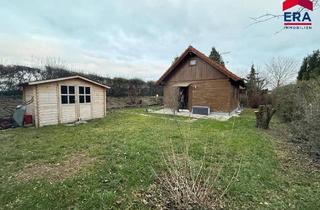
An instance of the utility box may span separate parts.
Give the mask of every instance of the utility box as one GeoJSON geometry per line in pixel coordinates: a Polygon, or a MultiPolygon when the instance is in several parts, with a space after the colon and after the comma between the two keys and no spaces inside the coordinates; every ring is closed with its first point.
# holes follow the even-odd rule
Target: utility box
{"type": "Polygon", "coordinates": [[[207,115],[211,114],[210,113],[210,107],[204,106],[193,106],[192,109],[192,114],[207,115]]]}

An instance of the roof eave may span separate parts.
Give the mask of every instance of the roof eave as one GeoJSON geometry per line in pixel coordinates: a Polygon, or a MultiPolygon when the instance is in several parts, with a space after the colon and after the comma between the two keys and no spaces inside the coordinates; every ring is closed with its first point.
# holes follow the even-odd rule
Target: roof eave
{"type": "Polygon", "coordinates": [[[110,87],[99,83],[94,81],[81,76],[72,76],[68,77],[60,78],[47,80],[37,81],[29,82],[20,84],[19,86],[27,86],[27,85],[31,86],[36,85],[49,83],[53,82],[57,82],[66,80],[75,79],[81,79],[90,83],[97,85],[101,87],[103,87],[107,89],[111,89],[110,87]]]}

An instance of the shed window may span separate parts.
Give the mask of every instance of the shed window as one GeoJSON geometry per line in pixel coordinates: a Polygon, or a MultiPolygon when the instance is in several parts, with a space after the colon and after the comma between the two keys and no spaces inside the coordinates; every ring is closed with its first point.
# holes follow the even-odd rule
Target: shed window
{"type": "Polygon", "coordinates": [[[61,86],[61,94],[68,94],[68,87],[66,86],[61,86]]]}
{"type": "Polygon", "coordinates": [[[85,87],[81,86],[79,88],[79,94],[84,94],[84,88],[85,87]]]}
{"type": "Polygon", "coordinates": [[[75,87],[73,86],[69,86],[69,94],[75,94],[75,87]]]}
{"type": "Polygon", "coordinates": [[[86,87],[85,90],[86,88],[86,94],[90,94],[90,87],[86,87]]]}
{"type": "Polygon", "coordinates": [[[75,102],[75,87],[73,86],[67,86],[63,85],[62,87],[61,85],[61,103],[64,104],[74,104],[75,102]]]}
{"type": "Polygon", "coordinates": [[[91,103],[91,89],[92,88],[88,87],[79,86],[79,103],[91,103]]]}

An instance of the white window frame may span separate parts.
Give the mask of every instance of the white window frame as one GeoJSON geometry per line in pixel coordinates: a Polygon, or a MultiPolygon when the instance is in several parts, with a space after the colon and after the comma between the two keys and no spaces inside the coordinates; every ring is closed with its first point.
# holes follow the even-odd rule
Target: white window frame
{"type": "Polygon", "coordinates": [[[66,105],[70,104],[71,105],[76,104],[76,86],[72,85],[60,85],[60,101],[61,105],[66,105]],[[62,96],[67,96],[67,103],[63,103],[62,100],[62,96]],[[72,94],[69,93],[69,87],[74,87],[74,93],[72,94]],[[67,87],[67,93],[62,93],[62,88],[63,86],[67,87]],[[74,96],[74,103],[70,103],[70,96],[74,96]]]}

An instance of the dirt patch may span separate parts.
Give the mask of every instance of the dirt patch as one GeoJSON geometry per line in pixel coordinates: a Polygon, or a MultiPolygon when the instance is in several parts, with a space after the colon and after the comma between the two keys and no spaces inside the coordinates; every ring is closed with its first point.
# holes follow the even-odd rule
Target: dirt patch
{"type": "Polygon", "coordinates": [[[53,164],[32,164],[28,165],[22,170],[16,174],[16,178],[21,181],[26,181],[40,179],[45,179],[49,181],[62,181],[73,176],[82,169],[88,167],[94,162],[95,158],[90,158],[87,154],[83,153],[79,153],[69,156],[67,160],[53,164]]]}

